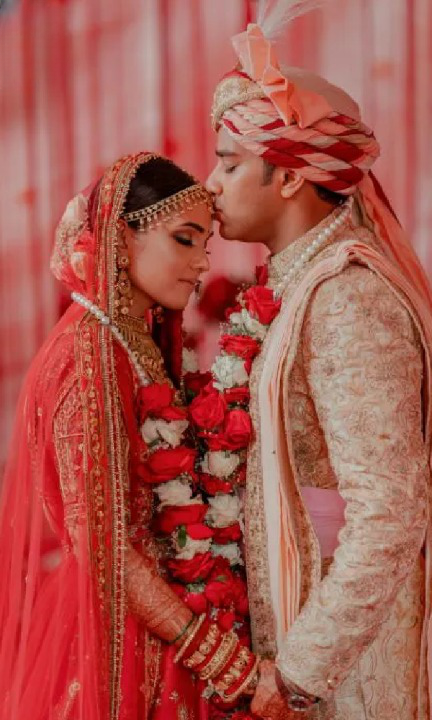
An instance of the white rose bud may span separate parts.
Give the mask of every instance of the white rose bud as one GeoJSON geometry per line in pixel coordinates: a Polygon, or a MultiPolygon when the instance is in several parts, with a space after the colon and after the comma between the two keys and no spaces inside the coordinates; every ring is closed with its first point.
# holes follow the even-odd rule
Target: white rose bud
{"type": "Polygon", "coordinates": [[[161,440],[167,443],[172,447],[176,447],[181,443],[183,435],[188,426],[188,420],[183,420],[167,421],[160,419],[154,420],[147,418],[141,429],[141,433],[144,440],[147,444],[150,444],[156,440],[161,440]]]}
{"type": "Polygon", "coordinates": [[[221,528],[230,526],[237,522],[239,518],[241,510],[241,506],[239,498],[235,495],[226,494],[208,498],[208,502],[210,507],[206,517],[208,522],[211,526],[221,528]]]}
{"type": "Polygon", "coordinates": [[[229,477],[237,468],[240,463],[240,459],[237,454],[226,451],[210,451],[204,456],[202,463],[202,468],[203,472],[222,478],[229,477]]]}
{"type": "Polygon", "coordinates": [[[220,556],[226,558],[230,563],[230,565],[244,565],[239,546],[237,543],[229,543],[225,545],[212,544],[211,551],[214,556],[220,556]]]}
{"type": "Polygon", "coordinates": [[[187,479],[175,479],[168,482],[155,486],[154,491],[158,497],[160,502],[159,508],[160,510],[167,506],[182,506],[194,504],[202,504],[202,499],[199,497],[192,498],[192,490],[187,479]]]}
{"type": "Polygon", "coordinates": [[[186,535],[186,543],[179,543],[177,533],[174,533],[172,537],[177,559],[187,560],[191,560],[196,554],[209,552],[212,540],[211,538],[202,540],[195,540],[186,535]]]}
{"type": "Polygon", "coordinates": [[[183,369],[185,373],[193,373],[198,372],[199,369],[198,364],[196,352],[192,350],[187,348],[183,348],[182,355],[182,359],[183,369]]]}
{"type": "Polygon", "coordinates": [[[221,391],[228,388],[244,385],[248,382],[248,375],[245,368],[244,360],[235,356],[229,355],[224,355],[217,357],[211,369],[216,380],[214,386],[221,391]]]}

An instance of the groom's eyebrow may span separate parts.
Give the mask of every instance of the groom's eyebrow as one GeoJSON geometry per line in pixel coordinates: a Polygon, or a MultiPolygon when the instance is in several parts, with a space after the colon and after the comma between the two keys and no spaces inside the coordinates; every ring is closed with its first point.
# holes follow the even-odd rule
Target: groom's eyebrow
{"type": "Polygon", "coordinates": [[[217,156],[222,158],[227,157],[233,157],[238,155],[239,154],[233,151],[223,150],[216,150],[215,153],[217,156]]]}

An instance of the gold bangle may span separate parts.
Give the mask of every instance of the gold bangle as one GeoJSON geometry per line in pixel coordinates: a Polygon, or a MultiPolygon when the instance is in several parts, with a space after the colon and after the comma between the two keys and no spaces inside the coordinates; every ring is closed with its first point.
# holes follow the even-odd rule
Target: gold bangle
{"type": "Polygon", "coordinates": [[[260,661],[260,657],[258,655],[250,672],[245,679],[241,684],[233,693],[228,695],[224,692],[221,696],[223,700],[230,703],[235,700],[246,690],[248,686],[253,680],[257,672],[260,661]]]}
{"type": "Polygon", "coordinates": [[[189,646],[192,642],[202,625],[206,618],[206,614],[203,614],[197,618],[194,626],[189,633],[184,642],[176,654],[174,658],[174,663],[177,663],[183,656],[189,646]]]}
{"type": "Polygon", "coordinates": [[[218,626],[213,623],[210,627],[207,635],[200,645],[198,649],[185,661],[184,665],[190,669],[192,669],[205,661],[207,657],[211,652],[221,633],[218,626]]]}
{"type": "Polygon", "coordinates": [[[199,676],[201,679],[206,681],[217,676],[232,656],[236,649],[238,644],[238,638],[236,634],[232,632],[228,632],[223,636],[221,644],[207,665],[199,671],[199,676]]]}
{"type": "Polygon", "coordinates": [[[217,689],[222,692],[226,691],[240,677],[242,672],[249,662],[251,655],[249,648],[243,646],[241,647],[238,655],[231,666],[224,675],[219,682],[216,683],[217,689]]]}

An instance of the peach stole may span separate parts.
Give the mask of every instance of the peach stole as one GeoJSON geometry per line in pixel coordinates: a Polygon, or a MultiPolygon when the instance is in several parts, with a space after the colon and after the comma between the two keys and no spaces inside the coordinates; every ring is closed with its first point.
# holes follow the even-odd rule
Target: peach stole
{"type": "MultiPolygon", "coordinates": [[[[333,253],[317,262],[306,272],[290,297],[283,305],[269,341],[258,390],[261,443],[262,478],[264,497],[264,511],[268,541],[267,548],[271,600],[275,623],[277,648],[281,648],[286,634],[300,611],[301,599],[301,556],[296,534],[296,520],[299,512],[303,517],[312,548],[311,591],[319,584],[321,575],[321,558],[320,543],[308,507],[310,502],[297,483],[288,414],[285,410],[284,381],[293,364],[303,321],[312,293],[322,281],[339,273],[351,262],[359,262],[376,272],[406,306],[419,332],[424,350],[425,366],[424,395],[425,439],[429,456],[431,452],[431,418],[432,374],[431,370],[432,328],[428,310],[420,295],[389,260],[372,248],[360,242],[346,241],[336,245],[333,253]]],[[[420,687],[425,672],[432,679],[432,631],[430,593],[432,562],[432,535],[430,520],[425,540],[426,552],[426,607],[422,641],[420,687]]],[[[432,682],[429,691],[432,699],[432,682]]]]}

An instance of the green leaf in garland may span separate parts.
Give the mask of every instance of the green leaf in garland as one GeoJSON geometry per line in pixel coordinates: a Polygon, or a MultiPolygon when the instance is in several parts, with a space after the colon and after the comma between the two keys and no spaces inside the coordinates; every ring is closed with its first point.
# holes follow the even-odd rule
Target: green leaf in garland
{"type": "Polygon", "coordinates": [[[186,526],[185,525],[181,525],[178,530],[178,537],[177,535],[178,544],[180,548],[184,548],[186,546],[187,540],[186,526]]]}

